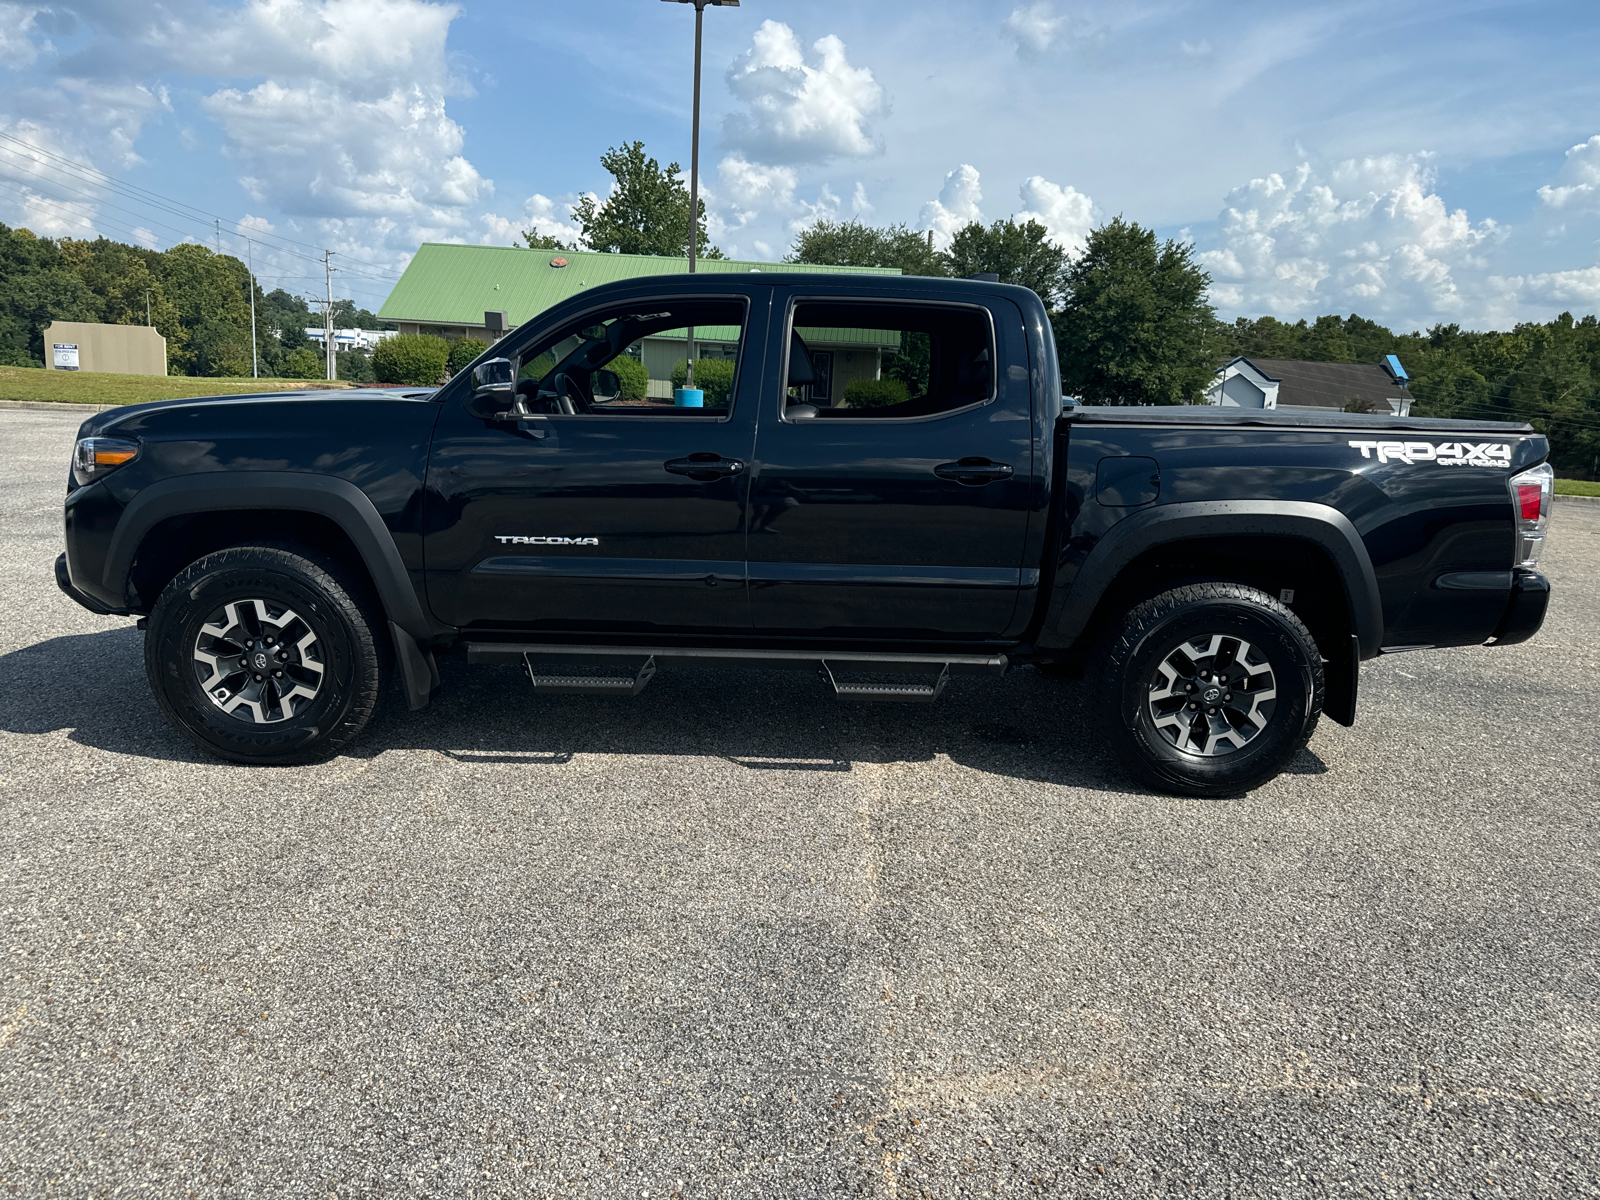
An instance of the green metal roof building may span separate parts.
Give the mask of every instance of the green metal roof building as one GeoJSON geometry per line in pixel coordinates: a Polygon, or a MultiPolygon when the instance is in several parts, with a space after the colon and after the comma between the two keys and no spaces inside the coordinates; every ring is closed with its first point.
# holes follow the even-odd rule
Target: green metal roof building
{"type": "MultiPolygon", "coordinates": [[[[450,338],[486,335],[486,312],[505,312],[512,328],[584,289],[620,280],[688,272],[687,258],[569,251],[537,251],[521,248],[428,243],[421,246],[377,315],[383,320],[395,322],[403,333],[428,333],[450,338]]],[[[698,259],[696,267],[701,274],[752,272],[901,274],[898,268],[826,267],[804,264],[698,259]]]]}
{"type": "MultiPolygon", "coordinates": [[[[688,273],[687,258],[429,243],[422,245],[376,315],[397,325],[400,332],[431,334],[451,340],[474,336],[493,343],[500,333],[489,328],[490,314],[505,313],[505,329],[514,328],[562,301],[590,287],[625,279],[688,273]]],[[[898,349],[899,333],[855,330],[801,330],[838,392],[852,378],[878,376],[884,355],[898,349]]],[[[865,268],[699,259],[696,265],[698,274],[760,272],[899,275],[899,268],[865,268]]],[[[672,362],[685,356],[684,335],[647,338],[642,356],[651,376],[651,393],[671,394],[668,380],[672,362]]],[[[735,357],[737,329],[697,328],[696,358],[735,357]]]]}

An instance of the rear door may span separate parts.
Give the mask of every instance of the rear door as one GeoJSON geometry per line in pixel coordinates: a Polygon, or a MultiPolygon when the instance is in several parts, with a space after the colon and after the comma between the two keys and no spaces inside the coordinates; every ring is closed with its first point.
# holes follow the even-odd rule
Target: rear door
{"type": "Polygon", "coordinates": [[[750,498],[749,573],[754,628],[768,634],[959,640],[1004,636],[1018,602],[1033,486],[1031,400],[1021,313],[1005,299],[914,303],[841,298],[794,288],[779,293],[774,303],[768,391],[763,398],[750,498]]]}
{"type": "Polygon", "coordinates": [[[428,480],[427,586],[430,604],[440,620],[463,628],[544,631],[670,633],[749,630],[744,562],[744,520],[769,292],[749,288],[720,296],[644,296],[588,311],[521,344],[502,343],[515,365],[522,404],[536,415],[516,421],[497,417],[510,403],[505,397],[474,398],[469,385],[445,399],[432,450],[428,480]],[[688,356],[687,327],[693,325],[698,350],[715,348],[721,366],[696,375],[706,405],[678,408],[672,396],[672,368],[688,356]]]}

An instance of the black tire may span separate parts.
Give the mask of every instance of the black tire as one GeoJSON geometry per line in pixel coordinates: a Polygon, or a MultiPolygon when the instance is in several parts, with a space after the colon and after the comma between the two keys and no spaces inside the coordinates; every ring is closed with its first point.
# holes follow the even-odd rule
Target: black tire
{"type": "Polygon", "coordinates": [[[1101,690],[1099,709],[1110,741],[1130,772],[1159,789],[1188,796],[1221,797],[1243,794],[1275,778],[1309,742],[1323,707],[1324,681],[1321,657],[1309,631],[1294,613],[1264,592],[1239,584],[1215,582],[1180,587],[1143,602],[1129,613],[1118,632],[1101,643],[1090,672],[1101,690]],[[1235,655],[1242,645],[1255,668],[1230,660],[1230,644],[1235,655]],[[1213,656],[1196,652],[1202,646],[1217,646],[1213,656]],[[1192,685],[1199,689],[1192,697],[1178,694],[1192,685]],[[1207,695],[1218,704],[1205,708],[1207,695]]]}
{"type": "MultiPolygon", "coordinates": [[[[235,763],[288,765],[322,761],[354,741],[370,719],[385,688],[391,656],[378,604],[362,581],[337,564],[296,546],[261,544],[214,551],[185,568],[164,589],[150,615],[145,643],[146,672],[158,703],[170,721],[202,750],[235,763]],[[240,671],[215,689],[216,702],[200,675],[221,670],[222,654],[198,660],[197,649],[213,650],[238,641],[205,632],[221,625],[212,618],[232,605],[241,629],[253,623],[263,635],[284,634],[272,651],[294,661],[267,661],[266,678],[281,666],[308,681],[295,693],[293,675],[276,684],[256,684],[254,707],[242,700],[251,686],[249,670],[240,671]],[[269,624],[252,616],[255,600],[265,604],[269,624]],[[301,623],[274,627],[285,611],[301,623]],[[236,706],[232,714],[221,706],[230,699],[236,706]]],[[[230,671],[237,660],[226,659],[230,671]]]]}

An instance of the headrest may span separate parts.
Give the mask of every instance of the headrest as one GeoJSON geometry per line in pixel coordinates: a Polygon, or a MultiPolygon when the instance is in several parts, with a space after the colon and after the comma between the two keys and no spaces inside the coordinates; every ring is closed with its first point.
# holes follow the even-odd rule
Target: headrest
{"type": "Polygon", "coordinates": [[[817,380],[808,348],[797,332],[792,332],[789,358],[787,387],[794,387],[814,384],[817,380]]]}

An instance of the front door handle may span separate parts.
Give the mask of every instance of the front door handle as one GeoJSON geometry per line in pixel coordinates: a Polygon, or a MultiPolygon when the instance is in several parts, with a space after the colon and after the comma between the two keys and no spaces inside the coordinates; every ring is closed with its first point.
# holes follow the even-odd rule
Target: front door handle
{"type": "Polygon", "coordinates": [[[745,463],[737,459],[728,459],[712,452],[698,452],[687,457],[668,461],[663,465],[668,472],[683,475],[701,482],[736,476],[745,471],[745,463]]]}
{"type": "Polygon", "coordinates": [[[1010,478],[1013,474],[1013,469],[1009,464],[997,463],[982,457],[966,457],[956,462],[943,464],[933,468],[934,474],[942,478],[952,479],[964,485],[979,486],[1000,479],[1010,478]]]}

